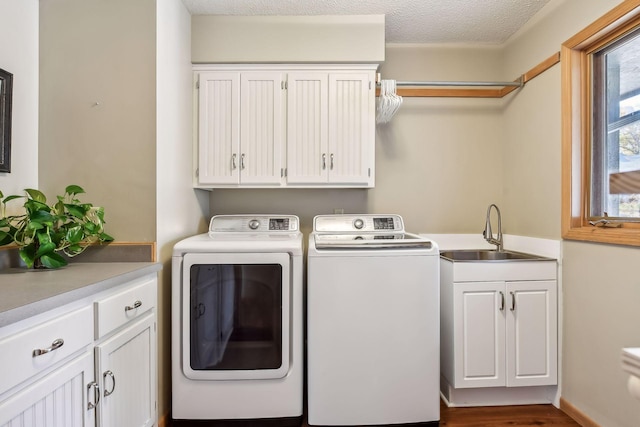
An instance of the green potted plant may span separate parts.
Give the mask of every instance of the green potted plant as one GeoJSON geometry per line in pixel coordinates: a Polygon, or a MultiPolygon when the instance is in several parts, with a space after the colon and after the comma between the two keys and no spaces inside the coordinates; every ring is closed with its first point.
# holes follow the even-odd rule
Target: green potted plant
{"type": "Polygon", "coordinates": [[[112,237],[104,232],[104,209],[88,203],[82,203],[75,196],[86,192],[78,185],[68,185],[63,196],[57,196],[57,202],[49,206],[43,193],[35,189],[25,189],[25,195],[12,195],[5,197],[0,190],[0,242],[0,246],[14,244],[19,248],[19,255],[28,268],[57,268],[67,265],[67,261],[59,252],[71,257],[81,254],[91,243],[114,241],[112,237]],[[8,215],[7,203],[15,199],[24,199],[24,213],[8,215]]]}

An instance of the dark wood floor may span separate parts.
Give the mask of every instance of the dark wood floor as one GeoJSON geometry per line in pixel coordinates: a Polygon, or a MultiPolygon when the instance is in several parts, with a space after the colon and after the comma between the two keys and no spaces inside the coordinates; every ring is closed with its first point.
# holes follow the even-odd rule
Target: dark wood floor
{"type": "Polygon", "coordinates": [[[579,424],[560,410],[551,405],[537,405],[490,407],[462,408],[449,408],[441,404],[441,415],[440,426],[455,427],[486,427],[527,426],[566,427],[570,426],[579,427],[579,424]]]}
{"type": "MultiPolygon", "coordinates": [[[[440,426],[455,427],[520,427],[524,426],[565,427],[579,427],[581,426],[563,412],[552,405],[534,405],[491,407],[457,408],[450,408],[441,403],[440,426]]],[[[304,422],[302,427],[308,427],[308,423],[304,422]]]]}
{"type": "MultiPolygon", "coordinates": [[[[492,407],[458,408],[449,408],[441,404],[440,427],[521,427],[525,426],[562,427],[578,427],[581,426],[563,412],[551,405],[535,405],[492,407]]],[[[188,422],[171,423],[175,427],[203,427],[215,424],[204,421],[188,422]]],[[[309,427],[305,420],[301,427],[309,427]]]]}

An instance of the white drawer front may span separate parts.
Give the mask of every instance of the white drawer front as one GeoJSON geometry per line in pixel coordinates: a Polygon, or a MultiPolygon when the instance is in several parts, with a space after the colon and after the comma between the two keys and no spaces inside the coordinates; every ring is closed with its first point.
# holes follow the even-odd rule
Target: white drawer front
{"type": "Polygon", "coordinates": [[[100,338],[119,327],[145,313],[156,305],[157,282],[155,278],[146,281],[136,286],[130,287],[109,297],[94,302],[97,322],[96,329],[96,339],[100,338]]]}
{"type": "Polygon", "coordinates": [[[0,341],[0,394],[40,372],[54,365],[65,358],[82,349],[93,342],[93,318],[92,307],[89,306],[51,320],[47,322],[14,334],[0,341]]]}

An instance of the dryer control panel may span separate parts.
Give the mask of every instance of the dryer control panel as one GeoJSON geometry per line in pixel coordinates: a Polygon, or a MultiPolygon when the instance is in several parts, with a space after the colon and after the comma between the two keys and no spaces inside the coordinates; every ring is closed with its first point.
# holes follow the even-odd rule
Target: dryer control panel
{"type": "Polygon", "coordinates": [[[209,233],[220,233],[229,232],[240,233],[245,232],[260,233],[295,232],[299,231],[299,220],[297,216],[291,215],[220,215],[212,217],[210,222],[209,233]]]}

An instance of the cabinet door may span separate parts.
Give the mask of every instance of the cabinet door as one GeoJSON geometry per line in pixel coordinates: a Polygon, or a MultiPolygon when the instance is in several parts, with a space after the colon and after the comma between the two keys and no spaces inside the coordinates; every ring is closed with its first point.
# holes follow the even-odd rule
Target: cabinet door
{"type": "Polygon", "coordinates": [[[505,307],[504,282],[481,282],[477,283],[456,283],[454,294],[454,312],[455,384],[455,388],[489,387],[502,386],[506,385],[505,376],[505,307]]]}
{"type": "Polygon", "coordinates": [[[238,184],[239,178],[240,108],[240,74],[236,72],[204,72],[199,74],[199,118],[198,141],[198,184],[238,184]]]}
{"type": "Polygon", "coordinates": [[[507,362],[507,386],[536,386],[557,384],[557,294],[555,281],[528,281],[524,282],[507,282],[507,289],[507,362]]]}
{"type": "Polygon", "coordinates": [[[327,182],[329,162],[328,153],[328,74],[324,72],[297,72],[288,74],[287,145],[287,184],[319,184],[327,182]]]}
{"type": "Polygon", "coordinates": [[[46,376],[0,403],[0,426],[5,427],[17,426],[28,427],[48,426],[53,427],[91,427],[95,425],[95,409],[89,407],[89,399],[94,403],[93,392],[94,388],[89,386],[93,381],[93,358],[89,351],[81,356],[63,365],[46,376]]]}
{"type": "Polygon", "coordinates": [[[374,142],[374,124],[372,111],[374,103],[373,73],[354,73],[329,74],[329,143],[328,154],[329,182],[337,184],[367,184],[371,180],[373,164],[374,142]]]}
{"type": "Polygon", "coordinates": [[[101,400],[98,408],[101,427],[146,427],[154,425],[157,419],[156,412],[156,386],[155,382],[156,364],[156,346],[155,313],[150,313],[105,341],[96,347],[96,377],[100,384],[101,400]]]}
{"type": "Polygon", "coordinates": [[[283,103],[284,91],[282,86],[284,81],[283,73],[278,72],[243,72],[241,76],[241,121],[239,164],[240,172],[240,184],[280,184],[282,180],[282,153],[284,130],[284,116],[283,103]]]}

